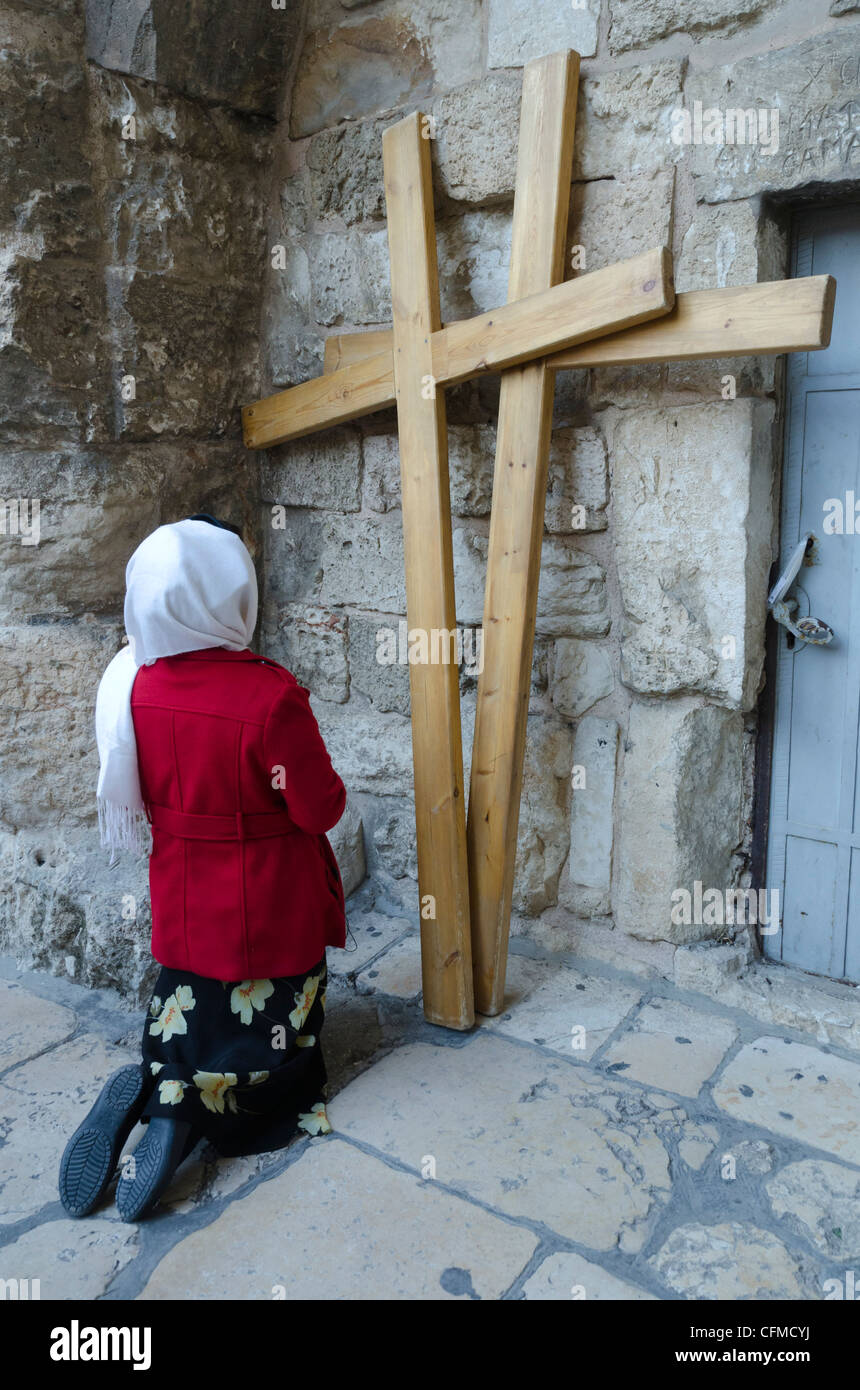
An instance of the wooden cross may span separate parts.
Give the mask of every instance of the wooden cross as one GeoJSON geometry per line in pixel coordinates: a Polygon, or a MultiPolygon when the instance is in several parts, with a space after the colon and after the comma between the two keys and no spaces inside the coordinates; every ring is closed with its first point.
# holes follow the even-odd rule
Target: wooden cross
{"type": "Polygon", "coordinates": [[[674,296],[670,255],[664,247],[568,282],[562,281],[572,163],[579,56],[565,51],[531,62],[524,71],[508,304],[472,319],[441,325],[429,145],[422,113],[415,113],[384,131],[383,154],[394,328],[328,338],[322,377],[257,402],[243,410],[245,444],[259,450],[397,404],[408,618],[412,630],[453,632],[456,624],[444,388],[488,372],[502,371],[483,624],[484,664],[479,680],[467,828],[464,803],[458,672],[455,663],[409,664],[425,1016],[434,1023],[465,1030],[478,1012],[491,1015],[502,1009],[540,563],[555,369],[807,350],[828,346],[836,283],[828,276],[674,296]]]}

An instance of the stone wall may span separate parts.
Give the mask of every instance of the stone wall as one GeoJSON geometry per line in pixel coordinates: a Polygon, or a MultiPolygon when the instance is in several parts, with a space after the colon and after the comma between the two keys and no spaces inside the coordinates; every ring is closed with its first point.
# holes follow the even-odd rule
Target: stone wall
{"type": "MultiPolygon", "coordinates": [[[[3,734],[0,797],[0,944],[27,963],[140,992],[148,966],[146,893],[141,869],[106,869],[94,829],[92,708],[97,677],[119,641],[124,559],[151,527],[204,506],[242,522],[259,562],[264,601],[259,643],[307,684],[336,765],[350,788],[350,813],[335,839],[349,889],[364,878],[390,912],[416,906],[407,667],[376,662],[377,632],[405,615],[396,427],[392,412],[254,457],[240,447],[239,405],[319,372],[327,334],[388,324],[390,303],[380,140],[386,125],[419,107],[436,118],[433,154],[443,318],[464,317],[505,302],[522,70],[529,58],[569,45],[583,54],[569,242],[587,271],[663,242],[673,247],[678,289],[749,283],[786,274],[789,204],[814,195],[857,194],[860,31],[857,0],[581,0],[315,0],[283,7],[223,0],[0,1],[4,249],[0,272],[0,497],[41,501],[41,542],[32,546],[6,522],[0,580],[3,734]],[[779,109],[779,150],[673,142],[673,112],[694,104],[779,109]]],[[[670,967],[673,948],[712,929],[671,923],[671,890],[743,882],[749,860],[753,737],[763,661],[767,575],[775,549],[781,427],[779,365],[765,358],[559,373],[515,887],[516,931],[670,967]],[[571,529],[571,504],[580,504],[585,527],[571,529]]],[[[458,621],[480,624],[499,385],[491,377],[448,392],[458,621]]],[[[477,681],[462,672],[464,756],[469,763],[477,681]]]]}
{"type": "Polygon", "coordinates": [[[299,15],[262,13],[238,0],[50,2],[3,0],[0,6],[0,213],[3,251],[0,272],[0,495],[3,499],[0,584],[0,705],[3,727],[0,749],[0,945],[31,965],[138,992],[149,968],[146,870],[126,856],[110,871],[95,828],[93,796],[97,771],[92,712],[99,675],[120,644],[125,561],[138,541],[157,525],[206,508],[243,524],[258,552],[257,467],[242,448],[238,409],[256,390],[268,189],[277,112],[296,53],[299,15]],[[38,504],[38,544],[23,533],[38,504]]]}
{"type": "MultiPolygon", "coordinates": [[[[291,107],[283,179],[273,198],[271,244],[284,246],[286,268],[269,274],[265,318],[265,388],[293,384],[319,372],[327,334],[386,325],[391,318],[380,138],[386,125],[417,108],[435,117],[433,155],[443,320],[467,316],[505,301],[523,63],[555,48],[573,46],[583,55],[569,239],[589,271],[663,242],[674,248],[678,290],[780,279],[788,270],[789,203],[819,192],[851,193],[860,163],[857,5],[749,0],[733,4],[642,0],[482,0],[378,0],[374,3],[311,3],[291,107]],[[778,149],[674,143],[673,111],[762,105],[780,112],[778,149]]],[[[767,578],[775,551],[781,439],[780,364],[768,358],[559,373],[514,899],[515,929],[561,945],[606,943],[669,969],[673,946],[715,934],[713,927],[671,921],[671,890],[749,882],[753,738],[763,669],[767,578]],[[573,502],[584,508],[585,528],[571,529],[573,502]]],[[[269,452],[263,470],[267,644],[313,689],[315,709],[362,821],[369,871],[386,894],[416,905],[407,668],[375,662],[375,634],[405,613],[395,420],[391,413],[269,452]]],[[[447,393],[458,621],[481,623],[498,387],[487,379],[447,393]]],[[[463,674],[465,767],[470,756],[476,682],[463,674]]]]}

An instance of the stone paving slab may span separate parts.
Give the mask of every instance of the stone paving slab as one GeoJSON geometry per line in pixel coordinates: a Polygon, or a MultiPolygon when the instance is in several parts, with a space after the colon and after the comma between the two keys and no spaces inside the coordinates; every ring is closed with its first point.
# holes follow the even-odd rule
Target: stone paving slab
{"type": "Polygon", "coordinates": [[[348,917],[351,933],[347,938],[347,946],[343,949],[328,948],[327,955],[329,973],[333,976],[349,976],[357,974],[384,949],[394,944],[407,933],[414,930],[411,921],[406,918],[387,916],[378,912],[370,911],[359,914],[350,913],[348,917]]]}
{"type": "Polygon", "coordinates": [[[17,984],[0,980],[0,1018],[2,1025],[0,1032],[0,1071],[17,1064],[65,1040],[75,1031],[76,1019],[73,1010],[38,996],[17,984]]]}
{"type": "Polygon", "coordinates": [[[740,1049],[712,1088],[715,1101],[726,1113],[836,1155],[860,1165],[860,1065],[823,1052],[818,1048],[776,1037],[762,1037],[740,1049]]]}
{"type": "Polygon", "coordinates": [[[668,1156],[640,1098],[600,1075],[500,1038],[479,1034],[462,1047],[408,1044],[380,1061],[337,1096],[328,1109],[334,1130],[359,1140],[417,1170],[432,1155],[437,1180],[515,1217],[550,1223],[556,1232],[594,1249],[639,1249],[646,1238],[649,1217],[663,1206],[671,1188],[668,1156]]]}
{"type": "Polygon", "coordinates": [[[120,1222],[91,1218],[80,1220],[62,1219],[46,1222],[27,1231],[0,1251],[0,1278],[39,1280],[39,1296],[43,1299],[94,1299],[100,1296],[111,1279],[135,1257],[139,1242],[138,1227],[120,1222]]]}
{"type": "Polygon", "coordinates": [[[711,1226],[693,1223],[677,1227],[650,1263],[667,1285],[685,1298],[701,1300],[796,1300],[821,1297],[820,1288],[816,1289],[814,1272],[788,1251],[784,1244],[769,1232],[744,1223],[729,1222],[711,1226]]]}
{"type": "Polygon", "coordinates": [[[792,1225],[822,1253],[841,1261],[860,1261],[860,1172],[823,1161],[808,1160],[786,1166],[766,1184],[766,1189],[774,1214],[779,1218],[788,1218],[792,1225]]]}
{"type": "Polygon", "coordinates": [[[672,999],[656,998],[647,1003],[629,1027],[610,1047],[603,1060],[614,1070],[629,1078],[682,1095],[695,1097],[738,1037],[737,1028],[722,1018],[672,999]]]}
{"type": "Polygon", "coordinates": [[[534,1234],[452,1196],[432,1182],[388,1166],[334,1136],[312,1142],[294,1164],[228,1208],[211,1224],[179,1241],[159,1263],[139,1297],[143,1299],[272,1299],[280,1287],[287,1299],[349,1300],[386,1299],[499,1298],[524,1269],[538,1245],[534,1234]]]}
{"type": "Polygon", "coordinates": [[[395,944],[380,957],[358,973],[356,977],[356,989],[361,994],[381,994],[390,995],[407,1001],[418,1002],[422,996],[420,936],[416,932],[395,944]]]}
{"type": "Polygon", "coordinates": [[[573,1252],[561,1252],[547,1258],[523,1285],[522,1297],[528,1301],[568,1300],[606,1301],[611,1300],[640,1301],[656,1301],[656,1296],[613,1275],[594,1263],[573,1252]]]}
{"type": "Polygon", "coordinates": [[[531,1042],[579,1060],[589,1060],[641,998],[641,991],[623,982],[585,974],[572,968],[511,953],[509,957],[503,1014],[490,1018],[479,1017],[478,1022],[508,1036],[531,1042]]]}
{"type": "MultiPolygon", "coordinates": [[[[66,1142],[85,1117],[108,1076],[120,1066],[135,1059],[130,1051],[111,1046],[95,1034],[86,1034],[63,1044],[7,1074],[0,1086],[0,1171],[0,1223],[7,1224],[31,1215],[45,1205],[59,1201],[57,1184],[60,1158],[66,1142]]],[[[138,1140],[133,1133],[128,1142],[129,1150],[138,1140]]]]}

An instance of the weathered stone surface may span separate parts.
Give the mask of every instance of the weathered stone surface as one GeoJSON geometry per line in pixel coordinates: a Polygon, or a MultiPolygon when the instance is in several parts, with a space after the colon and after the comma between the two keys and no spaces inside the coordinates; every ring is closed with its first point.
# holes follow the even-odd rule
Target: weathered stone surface
{"type": "Polygon", "coordinates": [[[605,510],[608,503],[608,468],[605,442],[601,433],[591,426],[581,427],[564,427],[554,430],[551,439],[544,524],[547,532],[555,533],[602,531],[607,525],[605,510]]]}
{"type": "Polygon", "coordinates": [[[373,830],[373,846],[383,867],[395,878],[407,877],[417,880],[417,850],[416,845],[414,800],[386,798],[379,808],[373,830]]]}
{"type": "Polygon", "coordinates": [[[134,1058],[128,1050],[107,1046],[90,1033],[60,1046],[6,1074],[0,1088],[0,1113],[3,1117],[4,1144],[0,1147],[0,1182],[2,1193],[0,1223],[7,1224],[22,1220],[49,1203],[57,1202],[57,1174],[60,1157],[67,1141],[88,1112],[109,1074],[134,1058]]]}
{"type": "Polygon", "coordinates": [[[306,39],[295,80],[290,119],[290,133],[294,140],[347,120],[353,120],[427,97],[437,84],[453,89],[479,75],[481,68],[481,12],[478,0],[467,0],[455,5],[434,0],[416,0],[413,4],[398,3],[374,15],[349,17],[333,27],[311,30],[306,39]]]}
{"type": "Polygon", "coordinates": [[[671,0],[623,0],[613,0],[610,7],[611,25],[609,32],[609,46],[612,53],[620,53],[632,48],[640,48],[679,31],[696,36],[713,29],[718,29],[721,36],[731,35],[769,9],[770,0],[718,0],[714,3],[707,3],[703,0],[693,0],[681,9],[671,0]]]}
{"type": "Polygon", "coordinates": [[[384,227],[380,229],[324,232],[307,239],[308,274],[311,288],[311,313],[317,323],[327,326],[349,323],[358,325],[391,323],[391,310],[387,232],[384,227]]]}
{"type": "Polygon", "coordinates": [[[86,0],[87,58],[109,69],[148,79],[161,85],[239,109],[274,116],[279,88],[291,60],[299,28],[300,12],[296,6],[257,8],[234,4],[213,4],[211,0],[193,0],[179,7],[166,0],[128,0],[106,6],[97,0],[86,0]]]}
{"type": "MultiPolygon", "coordinates": [[[[321,132],[309,141],[306,158],[309,178],[310,206],[315,218],[338,218],[347,225],[385,217],[382,156],[382,135],[390,119],[349,122],[321,132]]],[[[293,188],[284,192],[284,202],[294,201],[293,188]]]]}
{"type": "Polygon", "coordinates": [[[2,629],[3,660],[0,666],[0,705],[7,727],[2,743],[3,776],[0,797],[0,821],[11,829],[61,823],[68,827],[92,822],[95,814],[94,791],[98,769],[93,722],[94,697],[103,671],[119,647],[117,630],[113,626],[46,624],[2,629]]]}
{"type": "MultiPolygon", "coordinates": [[[[537,1245],[537,1237],[441,1190],[431,1181],[388,1167],[334,1137],[312,1143],[308,1152],[284,1173],[259,1186],[240,1203],[230,1206],[215,1222],[185,1238],[161,1260],[139,1298],[146,1300],[185,1297],[190,1286],[201,1299],[271,1299],[279,1287],[287,1290],[287,1298],[363,1300],[384,1287],[390,1297],[410,1300],[462,1296],[498,1299],[527,1262],[537,1245]],[[392,1261],[392,1230],[396,1228],[403,1255],[392,1261]],[[315,1213],[311,1226],[302,1215],[311,1202],[315,1213]],[[284,1246],[284,1229],[299,1233],[284,1246]],[[249,1225],[257,1233],[253,1243],[247,1240],[249,1225]]],[[[418,1171],[422,1155],[409,1155],[418,1171]]]]}
{"type": "Polygon", "coordinates": [[[725,1069],[712,1091],[719,1107],[734,1118],[751,1122],[856,1163],[858,1125],[860,1121],[860,1065],[835,1056],[823,1055],[817,1048],[766,1035],[743,1047],[725,1069]]]}
{"type": "Polygon", "coordinates": [[[784,269],[785,251],[784,238],[773,221],[760,213],[752,201],[740,201],[713,206],[704,203],[697,206],[693,219],[684,236],[675,271],[675,283],[677,292],[750,284],[758,281],[781,278],[784,269]]]}
{"type": "Polygon", "coordinates": [[[507,302],[511,238],[511,215],[509,211],[490,210],[466,213],[440,221],[438,225],[438,254],[441,312],[443,322],[469,318],[507,302]]]}
{"type": "Polygon", "coordinates": [[[686,1298],[697,1300],[723,1300],[804,1299],[816,1296],[798,1261],[772,1233],[735,1221],[712,1226],[691,1223],[677,1228],[649,1263],[669,1287],[686,1298]]]}
{"type": "Polygon", "coordinates": [[[775,1215],[792,1226],[821,1252],[832,1259],[857,1261],[860,1257],[860,1172],[817,1160],[809,1160],[786,1166],[766,1184],[767,1192],[775,1215]]]}
{"type": "Polygon", "coordinates": [[[667,169],[681,157],[681,150],[671,139],[673,109],[681,105],[684,64],[676,59],[608,71],[598,76],[586,78],[581,85],[576,134],[574,172],[577,179],[616,177],[621,170],[627,176],[667,169]]]}
{"type": "Polygon", "coordinates": [[[577,725],[573,749],[574,778],[570,814],[570,850],[567,873],[560,881],[559,902],[584,916],[608,914],[612,863],[613,813],[619,728],[615,720],[586,715],[577,725]]]}
{"type": "Polygon", "coordinates": [[[348,620],[345,615],[323,608],[289,603],[277,610],[267,609],[263,645],[266,655],[286,666],[301,684],[312,690],[319,699],[343,703],[349,698],[349,671],[347,657],[347,632],[348,620]]]}
{"type": "MultiPolygon", "coordinates": [[[[719,111],[756,109],[779,113],[778,149],[766,140],[754,143],[692,144],[690,151],[698,198],[712,202],[746,197],[774,190],[788,190],[808,184],[839,182],[856,175],[860,157],[860,131],[857,114],[860,79],[854,30],[849,28],[826,31],[788,48],[769,50],[721,67],[693,71],[685,87],[685,105],[690,110],[696,100],[719,111]]],[[[766,137],[771,134],[771,116],[767,117],[766,137]]]]}
{"type": "Polygon", "coordinates": [[[61,824],[0,833],[0,948],[14,953],[20,968],[46,970],[93,987],[112,986],[141,999],[155,973],[149,949],[150,921],[146,861],[123,855],[118,868],[109,869],[109,853],[100,846],[97,827],[79,831],[61,824]]]}
{"type": "MultiPolygon", "coordinates": [[[[513,909],[533,916],[556,901],[559,875],[566,853],[566,837],[572,752],[569,729],[541,716],[529,716],[527,724],[526,741],[513,896],[513,909]]],[[[467,758],[464,746],[464,767],[471,766],[471,752],[467,758]]]]}
{"type": "MultiPolygon", "coordinates": [[[[537,631],[543,636],[601,636],[608,631],[610,621],[604,569],[590,554],[576,550],[560,540],[546,538],[543,545],[537,607],[537,631]]],[[[478,626],[483,618],[485,573],[488,542],[486,535],[472,533],[458,526],[453,534],[458,622],[478,626]]]]}
{"type": "Polygon", "coordinates": [[[670,707],[635,703],[631,708],[619,796],[620,838],[615,850],[620,866],[614,906],[617,925],[633,936],[682,943],[713,935],[713,926],[672,920],[674,890],[683,888],[693,897],[695,881],[722,892],[732,884],[732,856],[741,834],[743,716],[715,706],[698,707],[687,701],[674,701],[670,707]]]}
{"type": "Polygon", "coordinates": [[[628,1077],[681,1095],[696,1096],[737,1038],[737,1028],[718,1016],[707,1014],[673,1000],[654,999],[646,1004],[630,1025],[608,1050],[606,1060],[611,1069],[628,1077]]]}
{"type": "Polygon", "coordinates": [[[324,706],[312,699],[313,707],[334,766],[338,769],[349,791],[370,792],[378,794],[404,795],[412,790],[411,732],[408,720],[398,714],[385,714],[348,709],[333,705],[324,706]]]}
{"type": "Polygon", "coordinates": [[[75,1030],[76,1022],[73,1011],[36,995],[31,991],[13,983],[0,980],[0,1011],[3,1021],[3,1030],[0,1036],[0,1069],[5,1070],[65,1040],[75,1030]]]}
{"type": "Polygon", "coordinates": [[[359,527],[351,515],[287,511],[284,530],[265,530],[266,561],[269,575],[269,602],[276,603],[295,602],[330,608],[354,604],[358,584],[363,608],[394,615],[404,614],[406,605],[401,518],[397,515],[364,518],[359,527]]]}
{"type": "MultiPolygon", "coordinates": [[[[490,513],[495,447],[495,428],[490,425],[454,425],[448,427],[449,474],[452,514],[460,516],[484,516],[490,513]]],[[[362,445],[364,462],[363,495],[364,505],[375,511],[383,512],[400,507],[400,464],[397,434],[366,434],[362,445]]],[[[585,460],[581,471],[585,478],[584,487],[591,483],[591,496],[596,495],[597,489],[592,482],[594,472],[593,461],[584,447],[585,460]]]]}
{"type": "Polygon", "coordinates": [[[628,985],[559,965],[513,953],[509,955],[503,1013],[484,1021],[485,1025],[508,1036],[538,1045],[577,1061],[588,1061],[639,1001],[639,992],[628,985]]]}
{"type": "Polygon", "coordinates": [[[383,954],[361,970],[356,977],[356,986],[360,994],[384,994],[411,1001],[417,1001],[422,993],[420,939],[416,933],[412,932],[387,949],[383,954]]]}
{"type": "MultiPolygon", "coordinates": [[[[360,507],[360,485],[361,451],[358,434],[352,429],[339,429],[286,444],[267,452],[260,473],[260,496],[262,501],[286,507],[306,507],[325,508],[345,512],[357,511],[360,507]]],[[[273,516],[273,525],[277,525],[277,517],[273,516]]]]}
{"type": "Polygon", "coordinates": [[[577,719],[598,701],[612,693],[615,685],[611,655],[608,649],[592,641],[562,638],[554,643],[549,663],[548,682],[553,706],[566,718],[577,719]]]}
{"type": "Polygon", "coordinates": [[[425,1153],[436,1157],[436,1179],[515,1218],[544,1220],[551,1210],[552,1225],[559,1234],[599,1250],[614,1249],[620,1238],[623,1250],[640,1250],[652,1220],[661,1210],[670,1186],[667,1154],[648,1118],[651,1113],[628,1091],[584,1069],[531,1052],[482,1032],[466,1046],[454,1048],[419,1043],[402,1046],[352,1083],[329,1107],[334,1129],[417,1169],[425,1153]],[[409,1095],[409,1107],[398,1105],[396,1096],[409,1095]]]}
{"type": "Polygon", "coordinates": [[[636,690],[653,695],[699,690],[740,708],[750,708],[756,696],[763,657],[765,603],[771,555],[772,481],[772,405],[738,399],[705,405],[624,412],[613,439],[616,545],[619,579],[626,618],[622,651],[622,680],[636,690]],[[725,518],[725,525],[714,527],[714,517],[725,518]]]}
{"type": "Polygon", "coordinates": [[[84,1220],[57,1220],[32,1228],[2,1249],[3,1277],[39,1282],[39,1298],[55,1300],[91,1300],[100,1298],[112,1280],[138,1253],[139,1234],[136,1227],[116,1221],[88,1219],[84,1220]]]}
{"type": "Polygon", "coordinates": [[[366,877],[366,870],[362,818],[356,806],[348,800],[344,813],[337,825],[328,832],[328,838],[336,857],[341,875],[345,897],[347,898],[359,887],[366,877]]]}
{"type": "Polygon", "coordinates": [[[405,619],[359,616],[350,616],[349,652],[350,688],[366,696],[377,710],[384,712],[395,711],[406,716],[410,714],[409,666],[405,658],[408,654],[408,626],[404,628],[405,619]],[[379,659],[380,655],[388,656],[389,651],[396,653],[397,659],[393,661],[379,659]],[[404,656],[404,661],[399,660],[401,652],[404,656]]]}
{"type": "Polygon", "coordinates": [[[624,1280],[618,1278],[599,1266],[572,1252],[556,1253],[546,1259],[523,1285],[522,1297],[529,1301],[584,1299],[591,1301],[609,1300],[616,1301],[633,1301],[654,1300],[656,1296],[624,1280]]]}
{"type": "Polygon", "coordinates": [[[363,970],[383,952],[415,929],[407,917],[389,917],[376,911],[349,912],[348,916],[349,932],[346,946],[342,951],[330,950],[329,972],[335,976],[354,976],[363,970]]]}
{"type": "Polygon", "coordinates": [[[488,63],[491,68],[520,66],[557,49],[574,49],[583,57],[593,56],[597,49],[597,36],[600,7],[596,0],[583,0],[582,5],[559,5],[553,0],[489,0],[488,23],[488,63]]]}
{"type": "Polygon", "coordinates": [[[436,100],[431,108],[435,123],[434,170],[436,187],[449,198],[471,204],[489,203],[512,195],[515,188],[519,116],[521,97],[521,73],[491,72],[479,82],[467,85],[436,100]]]}
{"type": "Polygon", "coordinates": [[[679,946],[674,956],[674,979],[679,988],[715,995],[728,981],[739,976],[748,962],[750,954],[749,949],[743,946],[709,942],[686,946],[679,946]]]}
{"type": "Polygon", "coordinates": [[[568,262],[579,272],[590,272],[661,245],[672,245],[673,172],[664,170],[659,172],[574,184],[568,234],[568,262]],[[581,248],[574,263],[571,258],[572,247],[581,248]]]}

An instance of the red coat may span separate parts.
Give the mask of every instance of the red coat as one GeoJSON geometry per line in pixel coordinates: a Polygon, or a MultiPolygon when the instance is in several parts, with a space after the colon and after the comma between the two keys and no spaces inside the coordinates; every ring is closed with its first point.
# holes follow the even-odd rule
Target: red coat
{"type": "Polygon", "coordinates": [[[142,791],[154,833],[150,870],[153,956],[163,965],[226,981],[300,974],[320,960],[326,945],[341,947],[345,944],[344,894],[337,863],[324,832],[336,824],[345,810],[346,789],[332,766],[304,687],[284,668],[251,652],[214,648],[162,659],[137,671],[131,699],[142,791]]]}

